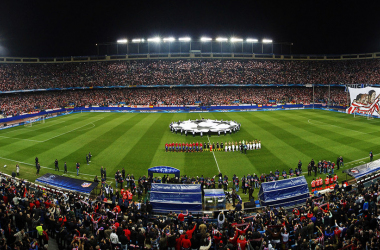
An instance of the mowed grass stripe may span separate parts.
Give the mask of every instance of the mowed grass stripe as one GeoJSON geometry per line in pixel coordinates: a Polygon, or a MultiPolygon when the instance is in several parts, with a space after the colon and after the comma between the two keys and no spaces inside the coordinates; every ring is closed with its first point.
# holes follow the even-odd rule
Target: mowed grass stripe
{"type": "MultiPolygon", "coordinates": [[[[218,174],[218,168],[215,161],[213,153],[209,151],[206,151],[202,153],[199,152],[185,153],[186,164],[183,172],[187,175],[192,177],[193,176],[203,175],[207,177],[212,177],[218,174]]],[[[187,115],[187,119],[194,120],[203,118],[208,119],[214,119],[211,113],[190,113],[187,115]]],[[[208,142],[208,138],[206,133],[203,137],[199,137],[201,136],[196,134],[194,138],[190,133],[189,138],[189,142],[193,143],[198,141],[199,144],[202,141],[203,144],[208,142]]],[[[220,168],[220,166],[218,159],[218,155],[215,151],[215,157],[218,162],[220,168]]],[[[211,138],[210,136],[210,140],[212,143],[211,138]]]]}
{"type": "MultiPolygon", "coordinates": [[[[111,171],[108,175],[112,174],[112,178],[114,174],[119,168],[120,172],[124,166],[125,170],[130,166],[127,162],[123,162],[126,155],[133,146],[140,141],[141,136],[145,131],[145,126],[149,125],[157,119],[157,117],[151,117],[145,114],[134,114],[133,119],[129,119],[128,121],[124,122],[124,128],[120,128],[123,130],[120,134],[117,134],[112,143],[106,148],[97,156],[97,162],[102,163],[101,166],[107,167],[107,170],[111,171]]],[[[98,174],[100,174],[100,166],[98,169],[98,174]]]]}
{"type": "MultiPolygon", "coordinates": [[[[71,115],[64,115],[66,116],[62,116],[48,119],[45,120],[45,124],[35,124],[34,123],[32,127],[26,127],[21,125],[16,127],[8,128],[9,129],[0,130],[0,136],[11,137],[17,137],[17,136],[26,132],[37,131],[46,128],[46,127],[55,126],[59,124],[67,121],[71,115]]],[[[74,114],[71,119],[75,119],[74,114]]]]}
{"type": "Polygon", "coordinates": [[[154,154],[159,147],[159,144],[163,135],[162,131],[168,126],[165,121],[167,120],[167,116],[160,114],[140,114],[142,119],[136,128],[138,129],[127,145],[124,156],[119,162],[114,164],[113,173],[114,175],[115,170],[125,168],[126,172],[132,174],[137,178],[142,175],[147,175],[147,170],[151,165],[154,154]]]}
{"type": "Polygon", "coordinates": [[[100,177],[100,168],[103,164],[109,171],[108,167],[114,167],[110,162],[115,163],[117,160],[118,154],[123,154],[123,149],[126,143],[125,139],[125,135],[140,119],[134,114],[126,116],[116,116],[111,118],[107,117],[101,121],[105,123],[100,125],[98,130],[92,130],[83,135],[93,139],[79,145],[74,151],[62,158],[63,163],[65,161],[72,163],[70,165],[74,166],[77,161],[81,163],[81,171],[84,173],[94,173],[100,177]],[[87,167],[86,162],[86,156],[90,151],[92,155],[91,162],[87,167]]]}
{"type": "MultiPolygon", "coordinates": [[[[221,172],[230,176],[234,174],[241,175],[251,174],[255,173],[259,173],[259,169],[256,167],[259,163],[256,161],[258,152],[260,151],[247,151],[247,154],[241,154],[239,151],[235,152],[225,152],[223,147],[222,152],[215,152],[218,161],[221,172]]],[[[214,136],[209,139],[212,141],[222,142],[225,143],[231,141],[235,142],[236,141],[250,140],[251,142],[254,138],[253,135],[249,133],[249,131],[244,129],[244,126],[242,126],[240,131],[230,134],[218,136],[214,136]]],[[[213,113],[213,118],[220,120],[234,120],[241,123],[239,116],[237,120],[236,114],[232,113],[231,114],[225,113],[213,113]]],[[[259,152],[262,153],[262,150],[259,152]]]]}
{"type": "MultiPolygon", "coordinates": [[[[380,150],[380,146],[377,139],[380,135],[380,129],[379,131],[378,127],[380,124],[380,119],[367,120],[365,117],[362,117],[354,118],[353,115],[344,114],[338,113],[341,117],[342,121],[339,125],[340,126],[349,126],[352,124],[357,124],[357,127],[354,129],[362,132],[362,135],[357,137],[361,138],[364,137],[368,143],[371,143],[375,146],[368,145],[368,147],[375,147],[380,150]]],[[[325,113],[326,116],[330,116],[333,117],[335,113],[325,113]]],[[[323,111],[319,110],[319,112],[323,113],[323,111]]],[[[349,135],[352,131],[348,131],[349,135]]]]}
{"type": "MultiPolygon", "coordinates": [[[[310,119],[322,119],[326,117],[318,115],[320,112],[309,111],[309,113],[301,113],[295,112],[292,116],[287,116],[282,113],[272,119],[278,119],[280,124],[294,125],[294,128],[290,128],[286,125],[284,126],[290,133],[299,135],[314,145],[307,146],[311,149],[315,149],[316,145],[321,145],[327,150],[320,150],[321,147],[317,148],[313,153],[313,157],[316,163],[320,160],[328,160],[335,162],[338,155],[343,155],[346,163],[353,158],[356,159],[361,155],[361,150],[356,147],[347,146],[345,143],[340,143],[345,139],[340,139],[347,137],[345,133],[336,133],[337,130],[341,131],[339,127],[334,127],[336,131],[328,130],[324,130],[319,127],[313,126],[307,122],[310,119]],[[318,117],[313,117],[315,113],[318,117]]],[[[309,177],[305,175],[306,171],[307,163],[310,162],[311,158],[307,159],[300,158],[304,164],[303,168],[305,176],[309,183],[310,183],[315,174],[309,177]]],[[[335,170],[339,177],[340,178],[345,178],[344,174],[340,171],[335,170]]],[[[357,142],[365,144],[365,140],[356,140],[357,142]]],[[[333,113],[326,113],[326,116],[335,114],[333,113]]],[[[297,145],[298,148],[302,148],[302,145],[297,145]]]]}
{"type": "MultiPolygon", "coordinates": [[[[332,156],[334,160],[338,155],[342,155],[343,152],[347,153],[356,152],[363,150],[364,149],[358,149],[357,146],[358,141],[365,141],[369,144],[367,140],[363,139],[366,135],[343,132],[343,130],[337,126],[318,126],[314,126],[306,121],[306,119],[301,119],[296,116],[285,116],[279,113],[276,117],[281,124],[290,124],[298,129],[289,129],[289,132],[295,135],[297,134],[301,136],[307,141],[313,144],[319,148],[327,149],[326,156],[332,156]],[[325,133],[321,133],[321,131],[325,131],[325,133]],[[293,132],[297,130],[297,133],[293,132]]],[[[375,146],[374,144],[369,146],[375,146]]],[[[319,149],[320,153],[322,151],[319,149]]]]}
{"type": "Polygon", "coordinates": [[[307,110],[310,112],[305,112],[303,113],[299,111],[295,114],[303,117],[308,120],[309,123],[316,123],[320,125],[329,125],[333,127],[337,126],[350,133],[366,134],[370,134],[374,132],[379,134],[378,125],[380,124],[380,120],[378,119],[371,120],[367,120],[359,118],[354,118],[353,115],[349,115],[344,113],[334,112],[322,110],[307,110]],[[315,119],[309,119],[311,114],[315,119]]]}
{"type": "MultiPolygon", "coordinates": [[[[181,170],[181,174],[185,174],[189,176],[200,175],[208,176],[212,176],[218,173],[217,167],[212,152],[202,152],[204,153],[196,152],[191,152],[187,153],[183,152],[177,153],[169,153],[171,152],[166,153],[161,150],[157,151],[155,159],[152,161],[152,165],[156,166],[159,165],[164,165],[171,166],[177,168],[181,170]]],[[[185,136],[185,134],[181,135],[179,131],[176,135],[176,133],[170,131],[168,127],[162,140],[162,141],[167,142],[189,143],[200,142],[204,143],[208,141],[207,136],[200,137],[198,134],[194,138],[191,133],[185,136]]],[[[167,127],[173,121],[193,119],[191,120],[200,119],[199,113],[188,113],[186,114],[179,114],[174,116],[171,120],[167,121],[167,127]]],[[[164,144],[162,144],[162,148],[164,148],[164,144]]]]}
{"type": "Polygon", "coordinates": [[[29,138],[33,139],[37,139],[41,141],[46,141],[51,140],[63,135],[79,130],[79,131],[87,129],[91,127],[93,127],[93,123],[98,121],[109,115],[110,114],[107,113],[103,114],[98,114],[94,115],[88,114],[80,114],[76,120],[71,120],[68,125],[64,123],[60,124],[61,126],[54,127],[50,127],[44,130],[38,132],[43,134],[39,135],[35,135],[29,138]]]}
{"type": "MultiPolygon", "coordinates": [[[[285,143],[285,148],[294,149],[289,151],[291,151],[299,153],[294,155],[301,159],[308,159],[314,158],[313,155],[317,153],[324,155],[329,155],[330,151],[320,146],[309,141],[304,139],[305,135],[305,131],[299,130],[295,134],[292,130],[295,126],[284,121],[277,119],[277,115],[275,116],[269,116],[268,114],[257,118],[267,122],[263,128],[268,131],[272,131],[272,134],[280,140],[285,143]],[[281,126],[277,125],[281,123],[281,126]]],[[[283,155],[286,156],[286,154],[283,155]]]]}
{"type": "MultiPolygon", "coordinates": [[[[37,155],[40,160],[42,166],[53,164],[53,161],[57,158],[61,158],[60,155],[64,155],[73,152],[84,143],[93,140],[93,136],[87,136],[86,133],[90,132],[90,130],[82,131],[77,130],[70,133],[65,134],[43,143],[39,143],[39,144],[18,150],[15,150],[13,153],[6,155],[6,158],[18,160],[25,162],[29,162],[34,163],[34,159],[37,155]]],[[[112,127],[103,126],[108,122],[109,122],[114,118],[118,117],[115,113],[114,115],[104,114],[109,116],[108,120],[105,122],[98,121],[93,123],[95,124],[102,125],[94,128],[95,131],[98,131],[99,136],[104,133],[108,131],[108,129],[112,129],[112,127]]],[[[97,116],[92,116],[85,120],[86,122],[98,120],[100,118],[97,116]]],[[[71,126],[65,129],[73,129],[71,126]]],[[[74,128],[80,125],[76,124],[74,128]]],[[[73,159],[76,160],[81,160],[79,159],[73,159]]]]}
{"type": "Polygon", "coordinates": [[[55,135],[59,135],[62,128],[67,131],[71,129],[75,124],[86,124],[86,122],[94,120],[93,116],[88,116],[85,120],[83,119],[71,118],[66,120],[66,122],[57,124],[56,126],[51,126],[47,128],[44,128],[44,125],[48,123],[36,125],[40,128],[41,127],[40,131],[37,136],[33,131],[27,131],[23,133],[23,136],[20,135],[16,136],[19,139],[5,138],[3,137],[0,141],[0,151],[5,148],[7,150],[12,152],[18,150],[42,143],[45,137],[46,139],[44,132],[48,131],[55,135]]]}
{"type": "Polygon", "coordinates": [[[263,114],[253,113],[235,113],[237,116],[236,120],[242,123],[241,129],[239,133],[241,132],[249,134],[251,138],[261,140],[262,149],[252,151],[253,155],[251,159],[257,167],[257,174],[264,173],[268,173],[277,169],[285,168],[285,167],[289,168],[293,165],[289,158],[282,157],[278,150],[284,150],[286,155],[294,158],[298,158],[300,154],[296,152],[292,149],[281,139],[272,134],[270,129],[265,128],[257,124],[260,123],[269,127],[271,123],[267,123],[259,118],[263,114]]]}
{"type": "MultiPolygon", "coordinates": [[[[82,121],[85,119],[93,117],[89,115],[85,116],[77,116],[71,117],[70,115],[65,117],[66,118],[64,123],[57,123],[56,126],[51,126],[50,127],[49,122],[54,120],[54,118],[50,119],[43,124],[35,124],[35,125],[31,127],[27,127],[27,128],[16,135],[8,136],[11,137],[22,139],[35,140],[39,141],[43,141],[51,137],[50,134],[63,133],[58,131],[63,130],[65,130],[65,128],[77,123],[82,125],[82,121]],[[81,117],[80,120],[76,118],[81,117]]],[[[58,117],[56,118],[61,120],[63,120],[58,117]]]]}
{"type": "MultiPolygon", "coordinates": [[[[32,149],[38,149],[39,147],[38,145],[42,143],[43,142],[36,142],[24,140],[16,140],[8,138],[7,139],[1,140],[0,141],[0,151],[2,154],[2,156],[13,157],[14,155],[18,155],[18,153],[16,152],[22,151],[29,151],[32,149]]],[[[79,123],[84,124],[88,121],[90,121],[94,120],[94,116],[89,116],[84,120],[77,118],[74,119],[69,116],[66,117],[70,118],[67,122],[58,124],[59,125],[50,127],[55,129],[51,131],[59,130],[63,127],[68,126],[70,129],[72,124],[73,126],[79,123]]],[[[40,124],[39,126],[43,127],[46,124],[40,124]]],[[[21,155],[25,153],[23,152],[23,153],[21,155]]]]}
{"type": "Polygon", "coordinates": [[[183,135],[181,136],[180,132],[176,134],[171,132],[168,125],[172,122],[182,120],[180,121],[187,120],[188,115],[183,114],[163,114],[162,117],[166,119],[161,121],[167,125],[165,129],[165,125],[162,131],[157,130],[156,133],[164,133],[158,145],[156,152],[155,152],[150,165],[153,166],[169,166],[177,168],[184,170],[183,168],[186,164],[186,153],[177,153],[165,152],[165,143],[177,142],[182,143],[188,141],[191,137],[183,135]]]}

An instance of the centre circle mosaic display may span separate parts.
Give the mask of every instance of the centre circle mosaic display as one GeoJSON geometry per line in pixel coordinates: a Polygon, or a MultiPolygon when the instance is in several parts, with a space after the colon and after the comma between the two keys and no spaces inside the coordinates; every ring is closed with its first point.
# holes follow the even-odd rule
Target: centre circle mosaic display
{"type": "Polygon", "coordinates": [[[179,132],[187,134],[188,133],[196,134],[211,133],[231,133],[240,130],[241,124],[234,121],[215,120],[207,119],[197,119],[195,120],[188,120],[184,121],[172,122],[169,126],[172,132],[179,132]]]}

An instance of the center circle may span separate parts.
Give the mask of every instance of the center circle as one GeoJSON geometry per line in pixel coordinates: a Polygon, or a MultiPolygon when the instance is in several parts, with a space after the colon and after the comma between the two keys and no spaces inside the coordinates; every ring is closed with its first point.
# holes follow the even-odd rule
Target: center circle
{"type": "Polygon", "coordinates": [[[240,130],[241,124],[231,120],[229,121],[220,120],[202,119],[198,119],[194,120],[187,120],[183,121],[173,122],[168,126],[172,132],[191,133],[195,134],[208,133],[230,133],[235,132],[240,130]]]}

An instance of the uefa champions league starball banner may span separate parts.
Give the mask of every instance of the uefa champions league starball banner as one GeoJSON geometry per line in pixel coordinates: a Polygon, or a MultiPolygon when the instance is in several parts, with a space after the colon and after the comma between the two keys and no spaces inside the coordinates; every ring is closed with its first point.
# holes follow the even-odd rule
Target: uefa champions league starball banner
{"type": "Polygon", "coordinates": [[[375,115],[379,116],[380,114],[379,110],[380,104],[380,99],[379,101],[380,93],[380,88],[368,87],[365,88],[349,88],[350,98],[350,106],[347,110],[348,115],[349,114],[353,114],[355,113],[369,115],[375,115]]]}

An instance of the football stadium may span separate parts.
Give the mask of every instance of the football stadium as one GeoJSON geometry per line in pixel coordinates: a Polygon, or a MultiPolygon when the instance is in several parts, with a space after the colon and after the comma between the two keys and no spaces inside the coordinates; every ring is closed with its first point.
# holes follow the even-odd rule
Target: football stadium
{"type": "Polygon", "coordinates": [[[213,213],[238,207],[249,213],[257,213],[266,207],[289,208],[304,207],[308,198],[347,189],[376,178],[380,165],[372,161],[379,149],[378,90],[375,84],[364,86],[350,83],[361,79],[352,79],[345,84],[335,81],[339,67],[354,71],[359,67],[367,67],[370,72],[379,66],[379,58],[335,61],[255,59],[193,59],[113,60],[107,57],[93,63],[89,57],[83,62],[61,62],[7,63],[8,57],[0,66],[3,83],[1,101],[3,110],[0,135],[2,174],[7,181],[17,180],[27,183],[29,188],[57,194],[71,193],[106,204],[122,206],[127,212],[132,203],[149,202],[150,213],[163,214],[188,210],[194,214],[213,213]],[[310,67],[327,71],[322,80],[319,75],[312,78],[305,70],[310,67]],[[298,78],[301,83],[291,84],[293,76],[286,67],[299,69],[298,78]],[[208,71],[210,84],[200,84],[200,72],[208,71]],[[276,195],[271,194],[271,187],[263,187],[273,182],[283,186],[274,187],[276,195]],[[358,179],[354,175],[362,164],[366,166],[358,179]],[[65,71],[66,75],[58,80],[53,77],[61,71],[65,71]],[[281,82],[267,84],[280,76],[281,82]],[[262,78],[259,83],[253,82],[258,76],[262,78]],[[195,186],[200,192],[190,192],[195,186]],[[80,78],[80,85],[72,84],[80,78]],[[323,81],[333,84],[315,84],[323,81]],[[156,81],[163,84],[149,85],[156,81]],[[262,69],[271,67],[263,74],[262,69]]]}
{"type": "Polygon", "coordinates": [[[71,249],[75,250],[152,249],[170,250],[359,249],[377,249],[380,242],[379,188],[380,172],[380,54],[377,46],[368,42],[376,23],[376,7],[366,13],[374,25],[355,26],[350,18],[345,24],[362,33],[368,33],[364,43],[343,34],[352,32],[347,28],[337,31],[340,21],[335,18],[320,19],[320,7],[310,7],[308,16],[294,12],[294,17],[284,17],[295,10],[280,4],[283,13],[269,6],[274,20],[269,20],[258,10],[267,8],[268,3],[244,9],[231,5],[228,12],[207,2],[195,14],[187,3],[158,4],[126,3],[115,6],[94,3],[83,9],[80,2],[74,5],[68,4],[52,4],[37,11],[36,6],[11,4],[4,7],[5,20],[16,18],[13,22],[0,22],[0,250],[71,249]],[[205,12],[209,7],[218,13],[205,12]],[[115,13],[124,10],[123,18],[115,13]],[[189,31],[183,31],[184,26],[189,26],[189,31]]]}

